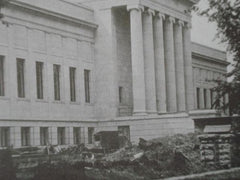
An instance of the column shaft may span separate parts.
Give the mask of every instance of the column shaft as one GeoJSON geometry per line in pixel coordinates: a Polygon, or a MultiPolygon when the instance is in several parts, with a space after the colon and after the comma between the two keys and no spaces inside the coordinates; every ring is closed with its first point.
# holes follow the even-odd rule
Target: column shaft
{"type": "Polygon", "coordinates": [[[140,114],[138,115],[144,114],[146,113],[145,88],[144,66],[143,42],[142,21],[142,12],[139,6],[137,9],[137,7],[131,8],[133,7],[128,7],[128,10],[130,10],[130,19],[131,23],[130,27],[131,31],[131,47],[132,65],[133,95],[133,105],[134,107],[133,112],[135,115],[140,114]]]}
{"type": "Polygon", "coordinates": [[[173,27],[174,19],[170,17],[168,17],[164,24],[165,42],[165,53],[166,57],[165,61],[166,69],[166,78],[167,96],[167,111],[170,112],[176,112],[177,110],[177,105],[176,100],[177,102],[176,95],[176,84],[175,67],[174,48],[173,31],[173,27]]]}
{"type": "Polygon", "coordinates": [[[188,111],[193,109],[194,105],[194,92],[193,83],[194,85],[192,74],[192,57],[191,52],[192,54],[191,45],[191,36],[190,27],[188,23],[183,29],[183,40],[184,58],[184,63],[185,81],[186,99],[186,106],[188,111]]]}
{"type": "Polygon", "coordinates": [[[164,44],[163,27],[163,23],[164,15],[163,15],[159,13],[155,16],[153,25],[154,31],[154,43],[155,63],[155,67],[156,87],[157,107],[158,113],[166,113],[167,109],[166,102],[166,83],[165,76],[164,49],[164,44]]]}
{"type": "Polygon", "coordinates": [[[149,10],[143,14],[143,37],[144,57],[144,62],[145,78],[145,82],[146,102],[146,107],[147,113],[157,113],[156,104],[156,92],[155,75],[155,71],[154,54],[153,35],[153,19],[154,11],[149,10]]]}
{"type": "Polygon", "coordinates": [[[184,66],[183,47],[183,43],[182,28],[184,25],[184,23],[183,22],[178,20],[174,27],[174,44],[175,60],[176,76],[177,102],[177,107],[178,111],[184,111],[186,110],[185,91],[184,71],[184,66]]]}

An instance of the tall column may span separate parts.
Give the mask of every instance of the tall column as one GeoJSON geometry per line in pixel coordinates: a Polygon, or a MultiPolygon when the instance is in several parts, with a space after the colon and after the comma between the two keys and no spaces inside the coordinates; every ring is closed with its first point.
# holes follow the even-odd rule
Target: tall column
{"type": "Polygon", "coordinates": [[[194,85],[192,74],[192,57],[191,52],[192,54],[191,45],[191,34],[190,29],[191,27],[189,23],[188,23],[184,26],[183,31],[183,43],[184,59],[184,63],[185,81],[186,99],[186,106],[188,111],[193,109],[194,105],[194,92],[193,83],[194,85]]]}
{"type": "Polygon", "coordinates": [[[143,7],[138,5],[139,6],[128,6],[127,9],[130,13],[130,19],[131,23],[130,27],[131,31],[131,47],[132,69],[133,99],[133,104],[134,108],[133,109],[133,113],[136,115],[144,115],[146,112],[146,105],[145,86],[144,65],[143,43],[142,19],[142,12],[144,8],[143,7]]]}
{"type": "Polygon", "coordinates": [[[155,76],[155,72],[154,53],[153,34],[153,17],[155,14],[154,10],[148,9],[143,15],[143,37],[144,57],[144,65],[145,75],[145,79],[146,105],[146,109],[147,113],[157,113],[156,102],[156,91],[155,76]]]}
{"type": "Polygon", "coordinates": [[[166,57],[165,61],[166,69],[166,77],[167,97],[167,111],[170,112],[176,112],[177,110],[177,102],[176,93],[176,85],[175,66],[174,49],[173,30],[173,23],[175,23],[175,19],[171,17],[167,17],[167,18],[164,24],[165,42],[165,53],[166,57]]]}
{"type": "Polygon", "coordinates": [[[183,48],[183,38],[182,27],[184,26],[184,22],[180,20],[177,20],[177,23],[175,23],[174,30],[174,45],[175,59],[176,77],[176,86],[177,92],[176,90],[177,98],[177,107],[178,111],[186,111],[185,91],[184,69],[184,65],[183,48]]]}
{"type": "Polygon", "coordinates": [[[210,89],[207,89],[206,92],[206,99],[207,103],[206,101],[206,107],[207,109],[211,109],[211,93],[210,89]]]}
{"type": "Polygon", "coordinates": [[[164,113],[166,113],[167,109],[166,102],[166,87],[165,72],[165,68],[164,57],[165,59],[164,52],[164,45],[163,26],[163,21],[165,18],[165,16],[163,14],[159,13],[157,13],[154,19],[153,27],[154,31],[154,43],[155,63],[155,68],[156,88],[157,106],[157,110],[159,114],[164,113]]]}

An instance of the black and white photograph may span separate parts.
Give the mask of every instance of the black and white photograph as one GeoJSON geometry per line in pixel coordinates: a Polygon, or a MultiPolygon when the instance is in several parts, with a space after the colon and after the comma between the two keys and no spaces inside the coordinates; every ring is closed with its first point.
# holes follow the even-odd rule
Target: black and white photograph
{"type": "Polygon", "coordinates": [[[240,179],[240,0],[0,0],[0,180],[235,180],[240,179]]]}

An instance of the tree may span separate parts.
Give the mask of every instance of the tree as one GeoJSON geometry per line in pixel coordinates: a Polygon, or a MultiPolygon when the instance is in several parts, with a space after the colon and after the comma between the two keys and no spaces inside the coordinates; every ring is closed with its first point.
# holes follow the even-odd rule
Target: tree
{"type": "Polygon", "coordinates": [[[5,16],[1,13],[1,9],[6,6],[9,2],[9,0],[0,0],[0,19],[1,19],[5,16]]]}
{"type": "Polygon", "coordinates": [[[208,8],[203,10],[199,10],[196,6],[194,8],[199,14],[208,18],[209,22],[215,22],[217,25],[217,32],[216,37],[220,39],[222,43],[226,43],[228,46],[227,51],[233,55],[233,70],[227,73],[225,77],[232,77],[233,79],[231,82],[219,80],[216,81],[217,85],[213,90],[217,92],[217,96],[214,102],[213,107],[219,109],[225,109],[229,108],[230,115],[236,114],[240,114],[240,0],[207,0],[209,4],[208,8]],[[222,103],[221,100],[227,93],[229,96],[229,102],[226,104],[222,103]]]}

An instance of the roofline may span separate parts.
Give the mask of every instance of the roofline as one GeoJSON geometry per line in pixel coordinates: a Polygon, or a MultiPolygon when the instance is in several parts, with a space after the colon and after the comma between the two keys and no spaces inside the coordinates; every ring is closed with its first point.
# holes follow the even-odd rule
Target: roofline
{"type": "Polygon", "coordinates": [[[196,45],[210,49],[215,50],[213,51],[218,51],[218,52],[226,54],[226,52],[224,50],[220,50],[209,46],[205,45],[195,42],[191,42],[192,44],[196,44],[196,45]]]}
{"type": "Polygon", "coordinates": [[[13,5],[29,9],[33,11],[35,11],[55,17],[61,19],[76,23],[77,24],[81,25],[86,26],[93,29],[97,29],[98,25],[96,23],[72,17],[73,16],[70,16],[56,12],[42,8],[40,8],[36,6],[29,4],[16,0],[11,0],[9,1],[10,5],[13,5]]]}
{"type": "Polygon", "coordinates": [[[202,59],[206,60],[210,60],[223,65],[226,66],[230,64],[228,61],[225,61],[211,57],[201,54],[193,52],[192,53],[192,57],[204,58],[202,59]]]}

